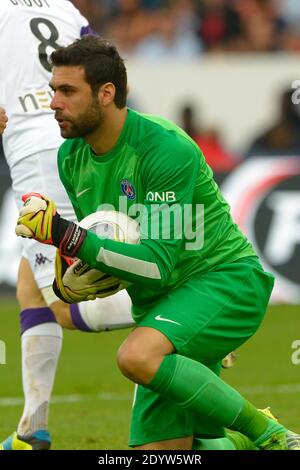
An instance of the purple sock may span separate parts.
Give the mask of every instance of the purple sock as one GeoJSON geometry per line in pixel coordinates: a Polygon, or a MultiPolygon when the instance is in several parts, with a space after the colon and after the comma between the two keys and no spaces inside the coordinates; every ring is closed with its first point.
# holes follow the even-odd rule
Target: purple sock
{"type": "Polygon", "coordinates": [[[71,316],[74,326],[79,330],[87,332],[93,332],[93,331],[84,321],[81,316],[79,308],[77,304],[71,304],[70,306],[71,316]]]}
{"type": "Polygon", "coordinates": [[[21,311],[20,315],[21,331],[21,335],[27,330],[36,326],[40,324],[47,323],[57,323],[55,316],[49,307],[43,307],[41,308],[32,308],[21,311]]]}

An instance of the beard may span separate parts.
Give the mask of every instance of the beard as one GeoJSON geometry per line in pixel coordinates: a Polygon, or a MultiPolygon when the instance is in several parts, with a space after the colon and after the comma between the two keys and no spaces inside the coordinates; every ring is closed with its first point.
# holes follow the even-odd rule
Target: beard
{"type": "Polygon", "coordinates": [[[101,108],[97,99],[93,99],[89,105],[87,106],[86,111],[81,113],[75,118],[68,117],[65,121],[63,116],[60,116],[57,112],[56,119],[63,120],[63,124],[59,122],[60,128],[61,136],[66,139],[78,138],[81,137],[85,138],[87,137],[98,129],[103,121],[104,114],[101,108]]]}

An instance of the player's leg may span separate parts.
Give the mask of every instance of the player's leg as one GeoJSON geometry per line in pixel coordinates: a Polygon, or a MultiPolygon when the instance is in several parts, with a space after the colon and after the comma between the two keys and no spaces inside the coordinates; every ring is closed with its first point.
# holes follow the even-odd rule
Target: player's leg
{"type": "Polygon", "coordinates": [[[210,272],[198,279],[194,279],[174,291],[153,308],[139,324],[138,328],[132,332],[120,348],[118,361],[121,372],[132,380],[179,404],[185,409],[193,412],[200,417],[206,417],[222,426],[238,431],[244,434],[260,448],[273,449],[287,449],[286,428],[263,415],[234,389],[214,374],[205,364],[221,360],[224,356],[241,345],[254,334],[263,319],[273,284],[273,278],[265,273],[255,259],[246,259],[224,265],[218,270],[210,272]]]}
{"type": "MultiPolygon", "coordinates": [[[[224,437],[214,437],[214,434],[217,435],[216,430],[212,429],[212,421],[206,421],[204,417],[200,420],[196,418],[195,423],[193,446],[193,450],[252,450],[257,449],[249,438],[235,431],[228,430],[224,431],[224,437]]],[[[210,368],[218,377],[224,367],[224,358],[221,362],[214,365],[210,365],[210,368]]]]}
{"type": "MultiPolygon", "coordinates": [[[[176,449],[192,449],[194,432],[201,436],[210,437],[210,441],[213,442],[217,439],[224,438],[225,434],[223,428],[210,420],[200,419],[193,413],[187,410],[182,409],[177,403],[164,397],[141,385],[137,385],[135,389],[132,411],[129,442],[129,446],[133,447],[139,450],[163,449],[167,450],[176,449]]],[[[219,363],[209,366],[214,373],[219,374],[221,367],[219,363]]]]}
{"type": "MultiPolygon", "coordinates": [[[[58,358],[60,353],[62,338],[62,330],[49,306],[41,293],[41,289],[51,285],[53,277],[53,261],[55,251],[49,247],[45,248],[29,240],[22,240],[24,258],[20,264],[17,291],[17,295],[21,310],[20,318],[21,322],[22,364],[22,375],[25,400],[24,412],[18,427],[18,431],[25,439],[34,437],[35,432],[43,431],[38,435],[44,441],[43,448],[49,447],[49,437],[47,433],[48,405],[51,392],[58,358]]],[[[56,167],[56,149],[53,149],[51,155],[40,153],[30,155],[17,162],[10,168],[16,203],[19,210],[22,205],[22,195],[31,191],[38,191],[45,186],[43,181],[51,180],[51,168],[46,174],[42,173],[41,161],[51,157],[52,166],[56,167]]],[[[15,439],[11,443],[8,438],[8,446],[15,447],[15,439]]]]}
{"type": "Polygon", "coordinates": [[[93,301],[83,302],[76,304],[69,305],[69,321],[72,322],[73,328],[83,331],[92,332],[111,331],[116,329],[120,329],[132,327],[135,325],[131,312],[132,302],[126,290],[123,290],[113,295],[105,298],[99,298],[93,301]]]}
{"type": "Polygon", "coordinates": [[[42,440],[47,440],[44,446],[45,450],[51,438],[47,435],[48,423],[48,410],[57,364],[61,350],[62,338],[62,328],[57,322],[53,313],[47,304],[34,278],[31,267],[26,259],[22,258],[20,264],[17,289],[17,296],[21,311],[20,319],[21,325],[22,367],[22,377],[24,396],[24,410],[17,429],[18,435],[27,438],[37,435],[42,440]]]}
{"type": "Polygon", "coordinates": [[[212,439],[199,438],[194,439],[192,449],[195,450],[249,450],[259,450],[250,439],[246,436],[238,432],[228,431],[226,438],[212,439]]]}
{"type": "Polygon", "coordinates": [[[131,301],[126,291],[121,291],[113,296],[76,305],[67,305],[60,301],[53,303],[48,288],[46,298],[51,304],[49,308],[36,283],[28,261],[23,257],[20,265],[17,295],[21,309],[22,378],[25,402],[24,403],[24,410],[15,435],[8,439],[6,448],[20,450],[34,445],[34,449],[48,449],[50,445],[50,437],[48,433],[48,412],[58,359],[60,354],[62,339],[62,331],[61,326],[72,329],[78,329],[91,332],[106,331],[132,326],[133,322],[131,315],[131,301]],[[80,309],[84,312],[81,317],[80,309]],[[72,322],[75,317],[75,324],[72,322]]]}
{"type": "Polygon", "coordinates": [[[231,387],[215,376],[207,367],[200,363],[178,354],[174,354],[172,344],[166,339],[161,338],[159,331],[138,327],[129,338],[129,344],[123,346],[128,350],[120,351],[119,364],[124,374],[136,382],[142,383],[163,396],[177,402],[186,410],[192,411],[199,420],[205,419],[210,420],[218,424],[238,430],[249,437],[249,439],[255,441],[263,437],[263,441],[267,441],[269,437],[280,434],[277,444],[284,448],[280,438],[287,432],[283,426],[277,426],[268,419],[260,415],[253,406],[231,387]],[[138,354],[139,349],[143,351],[142,356],[138,354]],[[155,353],[155,361],[152,360],[155,353]],[[138,358],[133,359],[136,354],[138,358]],[[128,354],[127,358],[123,354],[128,354]]]}
{"type": "MultiPolygon", "coordinates": [[[[56,298],[52,288],[52,301],[50,307],[54,314],[58,323],[65,329],[75,330],[79,330],[83,332],[100,332],[133,327],[135,324],[131,314],[131,300],[125,289],[111,296],[86,302],[82,302],[78,304],[67,304],[56,298]]],[[[50,287],[48,291],[50,294],[50,287]]]]}
{"type": "MultiPolygon", "coordinates": [[[[132,415],[130,432],[129,445],[139,450],[180,450],[184,449],[203,450],[233,450],[238,449],[242,450],[246,449],[252,449],[254,446],[245,435],[243,437],[243,445],[238,441],[233,442],[227,434],[226,438],[222,427],[216,425],[211,421],[197,418],[194,414],[182,409],[179,405],[163,397],[140,385],[135,387],[134,399],[132,407],[132,415]],[[205,437],[197,438],[193,438],[194,432],[205,437]],[[185,436],[180,438],[177,436],[185,436]]],[[[209,366],[214,373],[219,374],[220,370],[220,364],[209,366]]]]}
{"type": "Polygon", "coordinates": [[[129,442],[129,446],[139,450],[167,450],[180,449],[188,450],[192,449],[193,438],[194,418],[192,414],[180,408],[177,404],[138,384],[135,389],[132,411],[129,442]]]}
{"type": "Polygon", "coordinates": [[[203,438],[199,439],[198,438],[193,440],[193,443],[192,450],[197,450],[201,451],[206,450],[237,450],[235,446],[231,441],[231,440],[226,437],[225,438],[213,439],[207,439],[203,438]]]}
{"type": "MultiPolygon", "coordinates": [[[[194,439],[193,446],[193,450],[259,450],[250,439],[246,436],[236,431],[227,430],[226,434],[226,438],[218,439],[194,439]]],[[[287,435],[287,442],[289,450],[300,450],[300,436],[296,434],[291,431],[289,431],[287,435]]],[[[278,419],[274,416],[270,410],[270,407],[266,407],[268,408],[258,410],[267,416],[272,419],[278,421],[278,419]]]]}
{"type": "Polygon", "coordinates": [[[189,437],[178,439],[173,439],[161,441],[154,442],[137,447],[137,450],[191,450],[192,448],[193,440],[193,436],[189,436],[189,437]]]}
{"type": "MultiPolygon", "coordinates": [[[[27,258],[23,258],[20,266],[18,284],[18,298],[21,308],[22,346],[22,373],[25,402],[24,412],[18,427],[18,433],[26,439],[29,437],[34,439],[34,434],[38,431],[44,448],[49,447],[49,436],[41,431],[47,431],[48,411],[48,406],[52,390],[56,367],[60,352],[62,339],[62,330],[60,325],[67,328],[78,329],[85,331],[98,331],[121,327],[122,321],[111,300],[98,304],[98,308],[93,307],[93,302],[88,302],[89,306],[83,304],[70,306],[63,303],[56,298],[52,289],[52,284],[54,276],[54,267],[55,249],[51,247],[46,247],[29,240],[23,240],[27,258]],[[106,318],[110,313],[112,318],[106,318]],[[36,390],[42,390],[41,394],[36,390]],[[116,318],[112,317],[116,313],[116,318]]],[[[68,218],[75,217],[70,203],[59,181],[56,166],[56,149],[29,156],[20,165],[16,165],[11,171],[17,204],[21,205],[21,196],[25,193],[31,191],[50,193],[52,197],[57,200],[61,211],[68,218]]],[[[124,318],[124,327],[131,326],[133,322],[131,315],[131,303],[126,292],[121,292],[116,302],[119,307],[122,302],[122,314],[124,318]]],[[[9,438],[5,448],[23,448],[14,435],[14,439],[9,438]]],[[[38,443],[34,441],[35,448],[38,448],[38,443]]]]}

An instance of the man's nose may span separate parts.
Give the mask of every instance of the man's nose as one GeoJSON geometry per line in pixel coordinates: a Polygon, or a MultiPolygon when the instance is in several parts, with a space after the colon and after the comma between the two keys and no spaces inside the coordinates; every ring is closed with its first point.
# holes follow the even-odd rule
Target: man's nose
{"type": "Polygon", "coordinates": [[[62,109],[63,108],[63,104],[61,100],[59,98],[57,94],[55,93],[51,101],[50,106],[52,110],[62,109]]]}

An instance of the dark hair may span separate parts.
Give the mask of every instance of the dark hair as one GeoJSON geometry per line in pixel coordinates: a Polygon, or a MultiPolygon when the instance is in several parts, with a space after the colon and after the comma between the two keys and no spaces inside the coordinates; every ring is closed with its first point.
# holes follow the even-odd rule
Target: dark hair
{"type": "Polygon", "coordinates": [[[67,47],[62,47],[54,51],[51,55],[51,63],[55,66],[82,66],[85,71],[85,77],[87,82],[91,87],[93,93],[96,94],[100,86],[108,82],[113,83],[116,89],[114,101],[117,107],[121,109],[126,106],[127,90],[127,74],[123,59],[120,56],[115,46],[108,41],[97,36],[87,35],[76,41],[67,47]]]}

